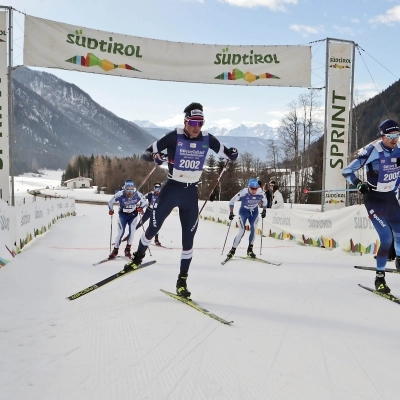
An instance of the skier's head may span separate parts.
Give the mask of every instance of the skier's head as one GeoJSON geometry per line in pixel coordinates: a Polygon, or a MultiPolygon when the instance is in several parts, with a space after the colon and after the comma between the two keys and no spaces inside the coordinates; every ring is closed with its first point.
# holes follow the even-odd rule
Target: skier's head
{"type": "Polygon", "coordinates": [[[256,179],[253,178],[248,181],[248,187],[250,191],[254,193],[255,192],[256,192],[259,187],[259,184],[257,179],[256,179]]]}
{"type": "Polygon", "coordinates": [[[397,146],[397,143],[399,139],[400,134],[400,130],[399,125],[396,121],[390,119],[386,119],[381,123],[379,127],[383,145],[387,147],[392,149],[397,146]]]}
{"type": "Polygon", "coordinates": [[[395,134],[397,134],[397,136],[400,132],[399,124],[395,121],[390,119],[386,119],[381,123],[379,127],[380,129],[380,135],[395,134]]]}
{"type": "Polygon", "coordinates": [[[160,194],[159,193],[161,189],[161,184],[159,183],[155,183],[154,186],[154,191],[156,194],[160,194]]]}
{"type": "Polygon", "coordinates": [[[185,117],[184,120],[184,128],[186,135],[190,138],[195,138],[201,133],[201,128],[204,124],[205,120],[204,121],[203,106],[199,103],[193,102],[187,106],[184,110],[185,117]]]}
{"type": "Polygon", "coordinates": [[[124,192],[127,197],[132,197],[136,190],[134,183],[132,180],[126,180],[124,184],[124,192]]]}

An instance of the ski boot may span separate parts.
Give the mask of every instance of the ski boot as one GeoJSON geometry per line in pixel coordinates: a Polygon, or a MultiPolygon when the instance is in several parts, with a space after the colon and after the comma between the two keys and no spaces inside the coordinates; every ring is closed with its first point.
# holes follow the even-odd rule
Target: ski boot
{"type": "Polygon", "coordinates": [[[155,238],[155,245],[157,246],[161,246],[161,244],[158,238],[158,235],[156,235],[155,238]]]}
{"type": "Polygon", "coordinates": [[[131,245],[126,245],[124,252],[125,256],[130,258],[132,257],[131,250],[131,245]]]}
{"type": "Polygon", "coordinates": [[[251,258],[256,258],[256,256],[254,252],[253,251],[253,245],[251,244],[249,244],[247,251],[247,256],[251,258]]]}
{"type": "Polygon", "coordinates": [[[140,253],[137,252],[133,253],[133,257],[132,261],[124,265],[124,272],[129,272],[138,268],[142,262],[143,259],[145,255],[145,254],[140,253]]]}
{"type": "Polygon", "coordinates": [[[235,252],[236,248],[232,247],[231,249],[227,254],[227,258],[232,258],[235,254],[235,252]]]}
{"type": "Polygon", "coordinates": [[[375,285],[376,291],[387,294],[390,293],[390,289],[387,285],[385,279],[385,272],[383,271],[378,271],[376,272],[375,285]]]}
{"type": "Polygon", "coordinates": [[[400,272],[400,257],[396,255],[395,262],[395,264],[396,270],[400,272]]]}
{"type": "Polygon", "coordinates": [[[186,282],[188,275],[179,274],[178,277],[178,279],[176,285],[176,292],[178,295],[187,299],[190,300],[190,298],[191,292],[188,291],[187,286],[187,282],[186,282]]]}
{"type": "Polygon", "coordinates": [[[118,256],[118,252],[119,250],[118,248],[114,248],[113,250],[108,257],[109,260],[114,259],[118,256]]]}

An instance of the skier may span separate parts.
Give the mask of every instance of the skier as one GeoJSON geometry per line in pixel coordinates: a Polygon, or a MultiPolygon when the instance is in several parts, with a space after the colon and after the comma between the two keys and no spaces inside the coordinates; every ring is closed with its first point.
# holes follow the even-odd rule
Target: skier
{"type": "Polygon", "coordinates": [[[193,243],[198,224],[198,194],[197,189],[209,148],[220,157],[236,160],[238,153],[236,148],[226,148],[212,135],[201,129],[204,124],[203,106],[199,103],[192,103],[184,109],[184,129],[178,128],[168,133],[145,150],[142,158],[147,161],[153,161],[160,166],[164,161],[168,161],[168,178],[155,204],[149,226],[141,238],[132,262],[126,264],[123,270],[128,271],[139,266],[152,239],[160,229],[164,221],[175,207],[178,207],[182,230],[182,249],[180,265],[180,271],[176,285],[176,291],[178,295],[190,299],[190,293],[187,287],[188,270],[193,257],[193,243]],[[167,153],[167,160],[162,153],[165,149],[167,153]]]}
{"type": "Polygon", "coordinates": [[[129,228],[129,234],[124,253],[127,257],[131,258],[131,248],[136,228],[132,229],[132,227],[136,227],[139,219],[138,213],[142,213],[147,204],[145,197],[141,193],[137,191],[132,180],[125,181],[123,190],[116,193],[111,199],[108,204],[109,211],[109,215],[113,215],[114,213],[113,207],[115,202],[119,202],[119,211],[118,232],[114,244],[114,248],[109,257],[109,259],[117,258],[120,244],[127,224],[129,228]]]}
{"type": "Polygon", "coordinates": [[[257,179],[250,179],[248,182],[248,187],[243,189],[232,198],[229,203],[230,210],[229,219],[232,221],[235,216],[233,212],[234,208],[234,203],[237,201],[241,201],[241,206],[239,210],[239,231],[233,242],[233,246],[227,255],[228,258],[232,258],[245,232],[246,221],[248,220],[250,225],[249,245],[247,251],[247,256],[253,258],[257,258],[253,251],[253,245],[255,238],[255,231],[259,218],[258,206],[261,201],[263,210],[261,214],[261,218],[265,218],[268,202],[264,192],[260,187],[257,179]]]}
{"type": "Polygon", "coordinates": [[[400,206],[396,197],[400,168],[399,124],[395,121],[388,119],[379,124],[381,139],[370,144],[341,172],[349,183],[356,185],[359,192],[363,194],[364,203],[370,219],[376,230],[381,242],[376,259],[376,270],[375,287],[377,291],[384,293],[390,293],[390,289],[387,285],[385,279],[385,269],[392,241],[392,231],[394,237],[396,257],[396,269],[400,272],[400,206]],[[362,182],[354,173],[365,166],[367,177],[367,182],[362,182]]]}
{"type": "MultiPolygon", "coordinates": [[[[144,196],[147,200],[147,209],[138,225],[136,226],[136,230],[144,224],[150,217],[153,211],[155,202],[156,202],[160,193],[161,188],[161,184],[159,183],[155,183],[153,192],[152,190],[144,196]]],[[[154,238],[156,246],[161,246],[161,244],[159,240],[159,234],[158,231],[154,238]]]]}

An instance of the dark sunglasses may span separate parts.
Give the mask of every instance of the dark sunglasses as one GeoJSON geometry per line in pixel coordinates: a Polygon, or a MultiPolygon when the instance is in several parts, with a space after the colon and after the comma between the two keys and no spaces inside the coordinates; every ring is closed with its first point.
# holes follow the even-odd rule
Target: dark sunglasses
{"type": "Polygon", "coordinates": [[[160,190],[161,188],[161,186],[154,186],[154,190],[160,190]]]}
{"type": "Polygon", "coordinates": [[[198,126],[201,127],[204,125],[204,120],[187,120],[187,121],[189,125],[189,126],[194,127],[198,126]]]}

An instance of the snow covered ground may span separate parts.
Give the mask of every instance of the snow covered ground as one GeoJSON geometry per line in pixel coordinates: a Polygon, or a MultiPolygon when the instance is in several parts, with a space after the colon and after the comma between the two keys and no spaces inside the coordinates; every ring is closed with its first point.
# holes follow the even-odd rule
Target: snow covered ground
{"type": "MultiPolygon", "coordinates": [[[[398,305],[359,288],[357,283],[373,286],[374,272],[354,270],[353,265],[375,266],[373,256],[352,256],[342,251],[300,246],[292,242],[263,238],[262,258],[283,264],[276,266],[236,259],[223,266],[221,253],[227,231],[224,225],[200,220],[188,282],[194,300],[221,317],[235,322],[230,326],[226,326],[163,294],[159,289],[174,291],[179,268],[181,232],[178,216],[173,212],[160,231],[160,241],[172,250],[152,246],[144,261],[157,260],[156,264],[126,276],[71,302],[66,297],[120,270],[125,262],[117,259],[97,266],[91,265],[109,254],[111,220],[105,205],[76,204],[77,216],[60,220],[46,233],[32,242],[10,263],[0,270],[0,400],[60,399],[108,400],[112,399],[159,400],[201,399],[320,400],[398,400],[400,388],[397,370],[400,353],[400,309],[398,305]]],[[[387,280],[394,294],[400,294],[400,277],[388,273],[387,280]]],[[[248,241],[247,231],[236,254],[244,256],[248,241]]],[[[224,254],[229,250],[237,230],[230,230],[224,254]]],[[[259,256],[261,239],[257,236],[255,246],[259,256]]],[[[112,239],[115,235],[117,219],[115,214],[112,239]]],[[[136,232],[134,244],[138,242],[142,232],[136,232]]]]}

